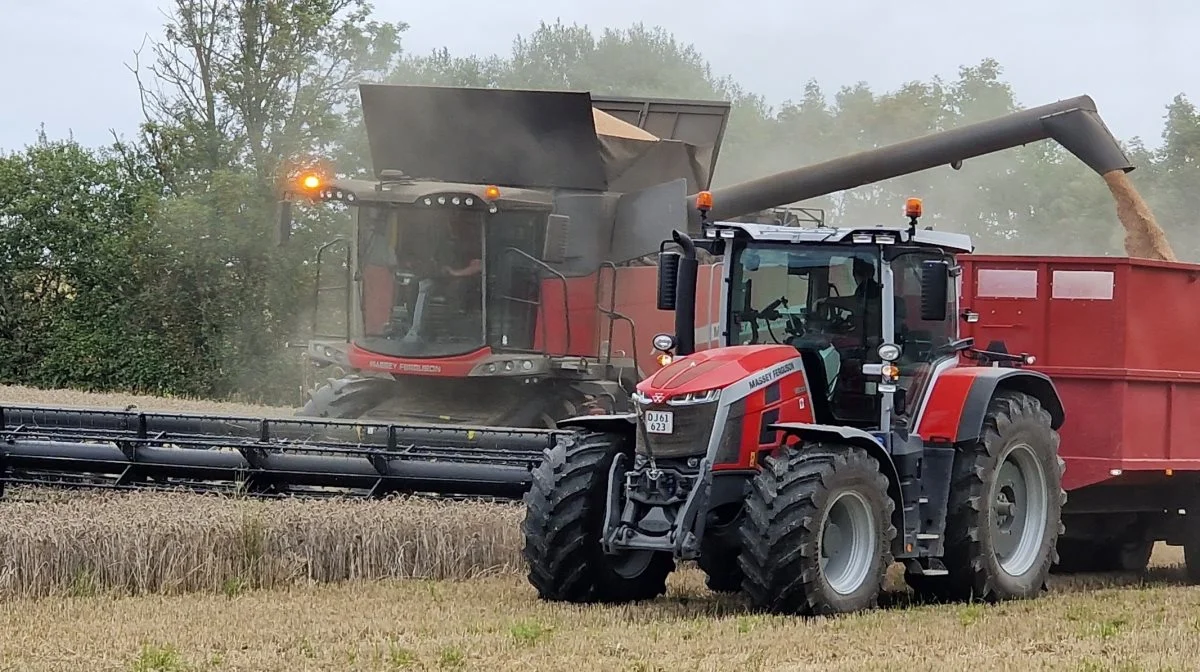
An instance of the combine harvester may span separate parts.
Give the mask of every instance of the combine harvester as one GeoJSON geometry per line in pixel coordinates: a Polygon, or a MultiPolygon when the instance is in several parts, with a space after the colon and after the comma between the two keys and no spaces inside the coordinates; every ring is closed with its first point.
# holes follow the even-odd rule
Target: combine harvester
{"type": "Polygon", "coordinates": [[[668,365],[637,385],[635,412],[561,422],[577,432],[556,443],[534,472],[523,525],[530,581],[543,599],[577,602],[626,602],[657,597],[678,560],[696,560],[714,590],[745,592],[754,607],[779,613],[834,614],[874,607],[892,561],[904,563],[906,580],[918,595],[936,600],[1032,598],[1046,589],[1050,570],[1145,568],[1154,541],[1184,546],[1189,578],[1200,581],[1200,526],[1192,522],[1200,494],[1200,453],[1191,442],[1200,427],[1200,356],[1188,340],[1200,327],[1200,265],[1179,263],[1125,174],[1133,168],[1085,96],[697,195],[688,220],[680,219],[658,262],[658,305],[675,313],[674,333],[653,337],[668,365]],[[921,200],[906,203],[907,225],[809,229],[729,222],[736,215],[944,165],[1047,138],[1054,138],[1105,179],[1118,203],[1130,258],[974,255],[969,236],[920,226],[921,200]],[[714,286],[697,282],[698,248],[724,260],[718,348],[703,348],[696,340],[696,307],[712,302],[714,286]]]}

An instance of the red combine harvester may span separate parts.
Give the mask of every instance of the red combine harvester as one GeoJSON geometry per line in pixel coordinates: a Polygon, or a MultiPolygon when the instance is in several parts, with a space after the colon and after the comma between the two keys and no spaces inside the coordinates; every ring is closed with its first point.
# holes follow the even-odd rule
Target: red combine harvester
{"type": "Polygon", "coordinates": [[[543,599],[583,602],[622,602],[656,597],[679,560],[696,560],[715,590],[744,591],[756,608],[783,613],[830,614],[873,607],[892,561],[902,561],[909,586],[927,598],[1000,600],[1033,597],[1045,589],[1051,568],[1142,568],[1154,540],[1185,546],[1190,575],[1200,575],[1200,532],[1187,516],[1197,495],[1200,454],[1186,447],[1193,428],[1184,410],[1200,379],[1200,362],[1187,357],[1188,323],[1200,327],[1200,266],[1128,259],[974,255],[969,236],[919,227],[920,200],[906,203],[907,226],[797,228],[729,222],[731,216],[964,160],[1052,137],[1104,178],[1117,182],[1133,167],[1084,96],[695,196],[696,204],[659,255],[658,305],[675,313],[675,333],[654,336],[655,346],[674,361],[638,385],[634,413],[565,421],[576,433],[558,440],[534,470],[524,525],[529,578],[543,599]],[[696,309],[720,299],[719,348],[695,343],[696,309]],[[697,282],[697,248],[721,258],[721,283],[697,282]],[[1184,323],[1166,329],[1163,315],[1184,323]]]}
{"type": "MultiPolygon", "coordinates": [[[[636,382],[655,369],[648,335],[670,327],[643,288],[652,282],[653,271],[638,260],[651,256],[683,209],[687,194],[708,188],[731,106],[726,102],[604,97],[575,92],[376,85],[362,85],[360,92],[376,180],[331,179],[316,173],[303,175],[294,194],[304,201],[344,203],[355,210],[354,235],[325,245],[318,259],[317,313],[342,327],[335,336],[315,321],[308,357],[341,375],[315,390],[300,414],[308,417],[357,418],[453,425],[553,428],[559,420],[581,414],[624,412],[636,382]],[[329,282],[332,254],[341,276],[329,282]]],[[[292,212],[283,208],[282,234],[290,232],[292,212]]]]}

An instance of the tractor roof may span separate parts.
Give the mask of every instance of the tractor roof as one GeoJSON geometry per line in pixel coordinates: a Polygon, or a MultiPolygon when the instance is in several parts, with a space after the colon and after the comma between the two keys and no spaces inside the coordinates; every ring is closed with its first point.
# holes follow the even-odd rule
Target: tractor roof
{"type": "MultiPolygon", "coordinates": [[[[908,226],[844,227],[802,227],[720,221],[712,224],[706,236],[716,237],[721,235],[720,230],[740,232],[754,241],[789,243],[873,243],[878,235],[893,236],[893,242],[908,242],[908,226]]],[[[913,243],[942,248],[958,252],[971,252],[974,248],[971,237],[965,234],[917,228],[913,243]]]]}

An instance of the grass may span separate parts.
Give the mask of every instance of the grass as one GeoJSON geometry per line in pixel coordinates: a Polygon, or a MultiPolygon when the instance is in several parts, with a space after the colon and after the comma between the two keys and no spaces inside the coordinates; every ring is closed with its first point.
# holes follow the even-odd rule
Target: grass
{"type": "MultiPolygon", "coordinates": [[[[1158,547],[1151,570],[1142,575],[1055,577],[1051,593],[1040,599],[992,606],[975,604],[932,607],[911,605],[893,573],[886,609],[838,618],[809,620],[752,614],[737,597],[711,595],[696,570],[686,566],[671,577],[669,595],[649,603],[618,606],[575,606],[540,602],[521,574],[518,506],[416,501],[258,501],[185,494],[108,494],[16,489],[0,505],[0,671],[66,669],[164,671],[237,670],[842,670],[911,668],[937,670],[1191,670],[1200,634],[1200,589],[1183,585],[1178,549],[1158,547]]],[[[96,397],[57,398],[0,387],[0,401],[97,406],[96,397]]],[[[143,408],[196,408],[188,401],[104,398],[103,407],[137,403],[143,408]]],[[[202,410],[262,413],[213,405],[202,410]]]]}

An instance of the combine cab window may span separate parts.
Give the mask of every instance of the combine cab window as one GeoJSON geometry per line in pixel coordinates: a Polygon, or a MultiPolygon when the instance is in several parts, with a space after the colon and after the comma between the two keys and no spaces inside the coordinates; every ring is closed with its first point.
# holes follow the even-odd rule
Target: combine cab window
{"type": "Polygon", "coordinates": [[[388,210],[368,208],[360,210],[360,233],[358,257],[361,261],[361,306],[363,317],[363,348],[373,352],[399,357],[428,358],[465,354],[484,346],[483,284],[484,266],[482,213],[401,206],[388,210]]]}

